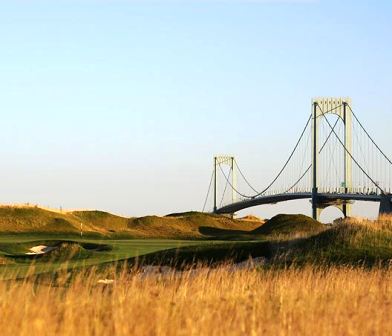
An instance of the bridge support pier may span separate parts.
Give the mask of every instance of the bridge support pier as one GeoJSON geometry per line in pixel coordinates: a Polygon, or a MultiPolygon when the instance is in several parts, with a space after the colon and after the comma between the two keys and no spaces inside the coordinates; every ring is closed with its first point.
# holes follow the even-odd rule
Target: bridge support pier
{"type": "Polygon", "coordinates": [[[342,207],[342,211],[345,218],[349,217],[348,216],[348,208],[347,204],[343,204],[342,207]]]}
{"type": "Polygon", "coordinates": [[[312,193],[312,215],[313,219],[318,220],[318,211],[317,207],[318,199],[318,170],[317,172],[318,166],[318,125],[317,112],[318,102],[313,102],[313,109],[312,144],[312,161],[313,174],[312,178],[313,182],[312,193]]]}
{"type": "Polygon", "coordinates": [[[312,198],[311,203],[312,201],[312,215],[313,219],[318,220],[319,216],[318,205],[317,207],[318,201],[318,192],[317,188],[313,188],[312,193],[312,198]]]}
{"type": "Polygon", "coordinates": [[[392,215],[392,206],[391,195],[383,195],[381,196],[379,212],[379,216],[386,215],[392,215]]]}

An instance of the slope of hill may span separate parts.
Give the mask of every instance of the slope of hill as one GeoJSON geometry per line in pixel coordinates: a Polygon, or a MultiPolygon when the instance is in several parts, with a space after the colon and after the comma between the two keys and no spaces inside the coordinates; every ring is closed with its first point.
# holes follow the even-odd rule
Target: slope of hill
{"type": "Polygon", "coordinates": [[[130,231],[139,233],[147,236],[152,235],[155,237],[166,237],[170,232],[170,237],[191,238],[203,237],[204,235],[200,233],[200,227],[212,227],[217,229],[236,230],[245,230],[249,231],[261,224],[257,222],[246,222],[222,216],[207,214],[196,212],[187,212],[189,213],[178,214],[174,214],[163,217],[151,216],[130,219],[128,226],[130,231]]]}
{"type": "Polygon", "coordinates": [[[130,219],[112,214],[111,213],[95,210],[90,211],[75,211],[68,214],[72,216],[84,225],[92,226],[96,231],[101,232],[119,232],[127,230],[129,221],[130,219]]]}
{"type": "Polygon", "coordinates": [[[200,226],[205,226],[230,230],[252,230],[259,226],[260,222],[245,221],[237,220],[221,216],[193,212],[169,215],[164,217],[153,216],[149,216],[137,218],[127,218],[100,211],[79,211],[60,213],[42,209],[37,207],[20,207],[4,206],[0,208],[0,232],[15,233],[79,233],[82,225],[84,234],[99,234],[105,236],[119,237],[124,236],[136,238],[202,238],[203,236],[199,231],[200,226]]]}
{"type": "Polygon", "coordinates": [[[252,231],[252,234],[273,235],[277,235],[306,234],[315,233],[319,232],[325,228],[325,226],[319,222],[307,216],[299,214],[297,215],[291,215],[281,214],[274,217],[266,222],[256,229],[252,231]]]}
{"type": "MultiPolygon", "coordinates": [[[[22,207],[2,206],[0,209],[0,232],[33,232],[37,231],[42,232],[78,232],[78,228],[80,225],[75,218],[66,214],[62,214],[38,208],[39,207],[22,207]]],[[[92,229],[88,226],[85,227],[86,231],[90,231],[92,229]]]]}
{"type": "Polygon", "coordinates": [[[376,221],[372,222],[366,221],[346,220],[340,224],[297,243],[292,250],[291,254],[295,259],[300,260],[334,263],[336,262],[345,263],[373,263],[379,261],[390,261],[392,257],[392,220],[389,220],[389,225],[384,225],[383,221],[376,221]]]}
{"type": "Polygon", "coordinates": [[[249,215],[239,218],[238,219],[238,220],[254,222],[265,223],[265,220],[253,215],[249,215]]]}

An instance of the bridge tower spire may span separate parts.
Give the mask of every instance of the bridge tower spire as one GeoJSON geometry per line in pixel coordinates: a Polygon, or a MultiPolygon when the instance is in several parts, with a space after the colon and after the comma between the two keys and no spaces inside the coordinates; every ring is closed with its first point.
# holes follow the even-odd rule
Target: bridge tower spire
{"type": "MultiPolygon", "coordinates": [[[[348,108],[351,104],[351,98],[345,98],[319,97],[312,100],[312,160],[313,170],[312,179],[313,183],[312,190],[312,215],[314,219],[318,219],[321,211],[323,207],[319,200],[318,193],[318,178],[320,171],[319,164],[318,166],[320,153],[319,148],[319,138],[320,120],[327,114],[335,114],[341,119],[344,125],[344,145],[348,151],[344,150],[344,172],[343,179],[340,186],[341,192],[348,193],[352,187],[352,159],[350,155],[352,152],[352,115],[349,113],[348,108]]],[[[345,217],[349,216],[351,211],[351,205],[344,202],[335,206],[341,209],[345,217]]]]}

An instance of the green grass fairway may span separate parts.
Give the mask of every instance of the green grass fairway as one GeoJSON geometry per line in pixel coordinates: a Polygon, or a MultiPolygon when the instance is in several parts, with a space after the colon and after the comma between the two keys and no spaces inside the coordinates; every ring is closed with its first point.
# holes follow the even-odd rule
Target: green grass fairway
{"type": "Polygon", "coordinates": [[[222,243],[215,241],[170,240],[159,239],[139,240],[120,240],[71,238],[68,236],[56,236],[55,240],[52,236],[40,236],[39,241],[34,234],[31,238],[24,234],[21,238],[17,235],[5,236],[0,237],[0,279],[7,279],[26,276],[33,265],[35,274],[47,272],[51,272],[78,267],[96,265],[125,260],[142,256],[156,252],[172,249],[177,249],[188,246],[195,246],[210,245],[222,243]],[[72,251],[63,251],[64,255],[57,255],[51,258],[51,252],[46,256],[29,256],[25,254],[31,247],[44,244],[50,246],[61,242],[66,242],[70,245],[78,246],[80,250],[72,251]],[[80,248],[80,244],[92,244],[107,247],[102,250],[89,250],[84,248],[80,248]]]}

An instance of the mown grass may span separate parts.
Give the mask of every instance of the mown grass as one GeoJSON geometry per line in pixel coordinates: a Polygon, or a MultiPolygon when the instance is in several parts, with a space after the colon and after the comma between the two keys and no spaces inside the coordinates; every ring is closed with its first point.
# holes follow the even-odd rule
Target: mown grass
{"type": "Polygon", "coordinates": [[[21,278],[27,275],[33,263],[35,273],[57,272],[62,270],[89,267],[96,265],[104,265],[117,262],[128,259],[130,263],[136,263],[140,257],[166,250],[171,250],[175,251],[179,250],[183,247],[195,245],[210,245],[219,244],[219,242],[183,240],[158,240],[154,239],[146,240],[88,240],[84,239],[62,240],[60,236],[55,240],[30,240],[19,243],[13,240],[10,242],[4,242],[0,243],[0,279],[11,279],[15,277],[21,278]],[[60,243],[65,244],[62,250],[55,250],[45,255],[29,256],[25,254],[31,247],[44,244],[54,246],[60,243]],[[108,247],[106,248],[97,250],[85,248],[86,244],[90,244],[108,247]]]}

